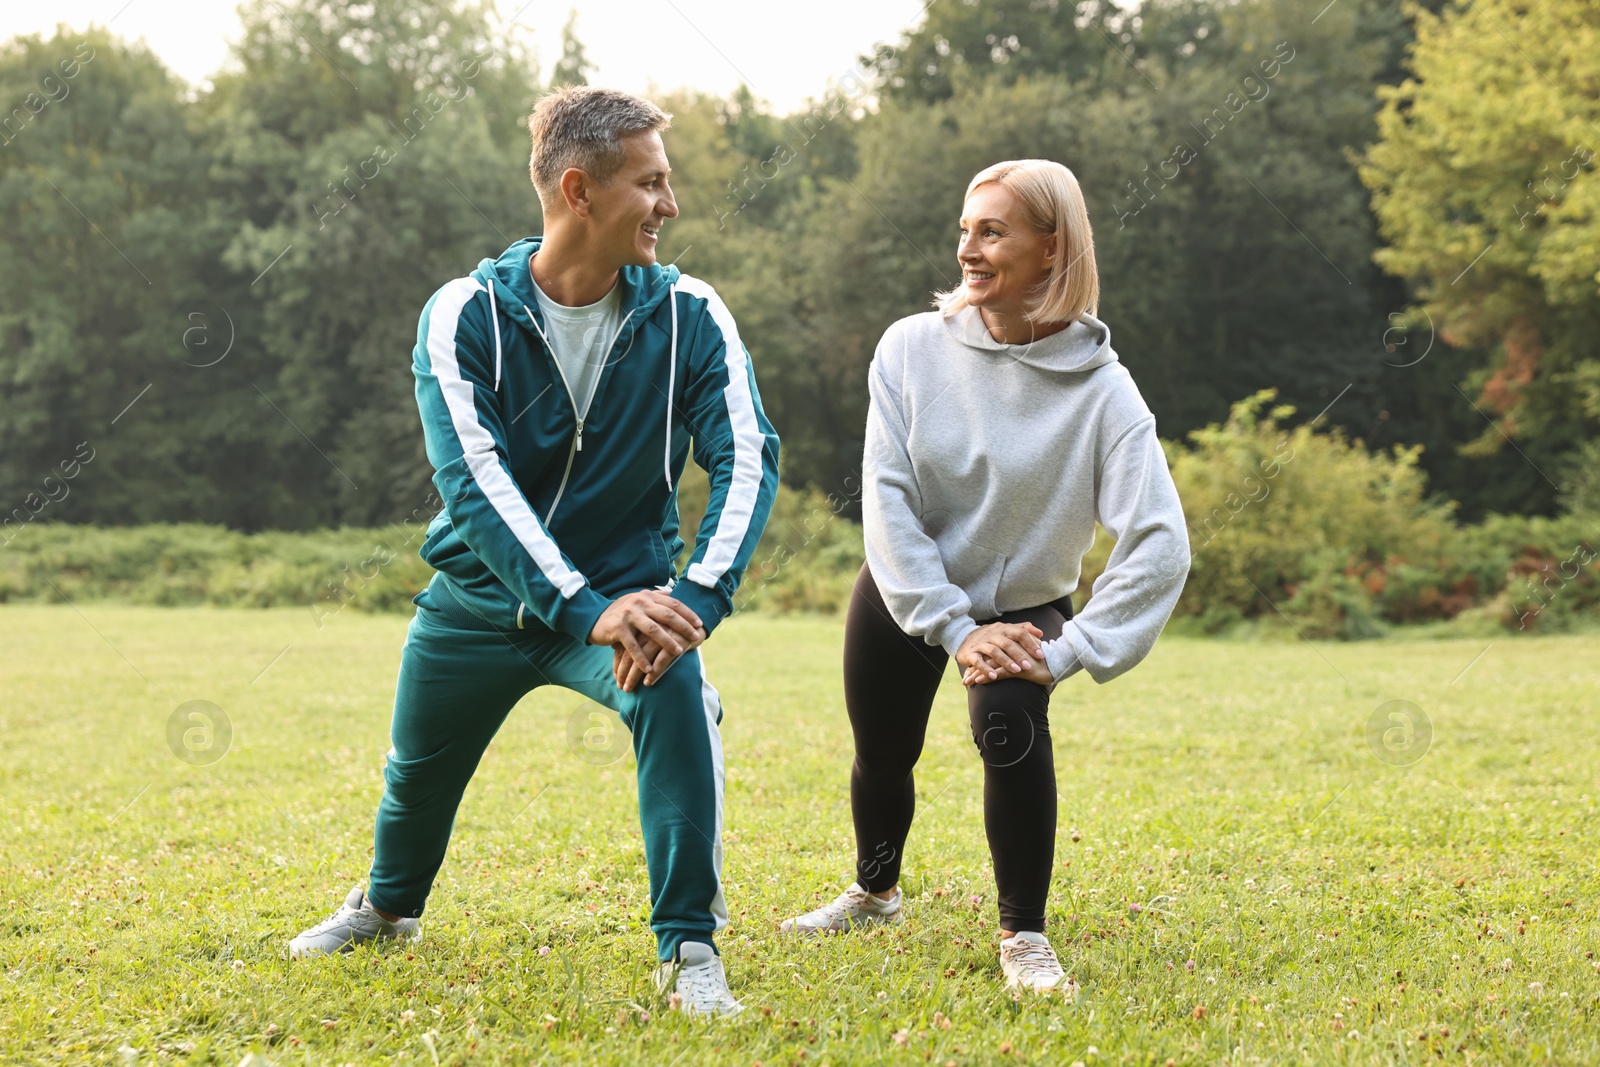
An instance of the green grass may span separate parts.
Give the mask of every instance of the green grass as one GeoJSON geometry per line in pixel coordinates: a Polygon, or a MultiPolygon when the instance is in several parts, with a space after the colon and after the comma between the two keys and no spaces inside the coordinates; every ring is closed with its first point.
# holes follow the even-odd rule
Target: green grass
{"type": "Polygon", "coordinates": [[[724,695],[728,778],[726,889],[733,920],[720,943],[745,1017],[711,1024],[664,1013],[649,984],[654,957],[631,758],[595,767],[569,747],[568,722],[584,701],[562,690],[532,693],[513,713],[468,791],[417,950],[292,963],[281,956],[287,938],[327,913],[366,874],[404,618],[344,612],[318,631],[304,610],[153,609],[89,604],[0,608],[0,798],[0,1062],[237,1063],[253,1049],[275,1064],[437,1063],[917,1064],[1600,1063],[1595,882],[1600,638],[1589,636],[1317,644],[1164,640],[1143,667],[1105,687],[1078,676],[1058,691],[1053,715],[1061,826],[1050,932],[1085,993],[1077,1004],[1007,997],[997,980],[993,886],[981,820],[981,771],[954,676],[941,693],[918,778],[919,810],[907,860],[908,921],[897,929],[807,943],[780,938],[776,921],[832,894],[850,874],[849,735],[841,698],[837,619],[751,617],[731,620],[706,648],[712,677],[724,695]],[[1365,740],[1368,715],[1391,698],[1415,701],[1433,721],[1432,749],[1408,768],[1380,763],[1365,740]],[[215,701],[233,722],[232,746],[218,763],[191,767],[168,750],[167,718],[189,699],[215,701]]]}

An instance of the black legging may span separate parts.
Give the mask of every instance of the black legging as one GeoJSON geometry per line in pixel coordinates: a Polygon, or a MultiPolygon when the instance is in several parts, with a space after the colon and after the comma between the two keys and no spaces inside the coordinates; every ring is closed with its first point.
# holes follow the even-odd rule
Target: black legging
{"type": "MultiPolygon", "coordinates": [[[[855,585],[847,617],[844,656],[845,698],[856,744],[850,791],[857,842],[857,880],[867,891],[882,892],[898,884],[903,853],[915,806],[913,770],[921,752],[932,705],[949,657],[943,648],[904,633],[893,621],[868,568],[863,566],[855,585]]],[[[1049,690],[1032,681],[1006,677],[967,689],[973,739],[985,764],[985,826],[996,878],[1001,929],[1044,932],[1046,903],[1053,864],[1057,797],[1048,719],[1049,690]]],[[[1058,637],[1072,612],[1070,596],[1047,605],[1009,612],[983,622],[1030,622],[1043,631],[1045,642],[1058,637]]]]}

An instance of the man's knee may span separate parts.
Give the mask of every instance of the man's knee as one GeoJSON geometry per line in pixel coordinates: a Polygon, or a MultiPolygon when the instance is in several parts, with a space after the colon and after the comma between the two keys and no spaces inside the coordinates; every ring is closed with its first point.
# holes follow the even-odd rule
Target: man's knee
{"type": "Polygon", "coordinates": [[[720,702],[715,691],[706,683],[697,654],[692,652],[680,658],[652,685],[639,687],[634,691],[634,706],[628,718],[635,729],[643,720],[659,723],[669,721],[699,724],[710,718],[713,723],[720,722],[721,715],[720,702]]]}
{"type": "Polygon", "coordinates": [[[392,749],[386,758],[383,773],[387,795],[391,803],[411,807],[426,806],[451,797],[459,799],[471,774],[471,768],[461,768],[445,749],[413,759],[400,758],[392,749]]]}

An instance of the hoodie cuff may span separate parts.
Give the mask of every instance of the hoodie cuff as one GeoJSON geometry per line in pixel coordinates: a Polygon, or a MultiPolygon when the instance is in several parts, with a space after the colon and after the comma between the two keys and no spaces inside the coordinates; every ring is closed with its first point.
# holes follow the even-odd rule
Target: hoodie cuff
{"type": "Polygon", "coordinates": [[[719,592],[682,577],[674,583],[668,594],[686,605],[700,618],[708,637],[722,620],[732,613],[732,604],[719,592]]]}
{"type": "Polygon", "coordinates": [[[965,639],[979,626],[969,615],[962,615],[947,622],[937,636],[937,642],[954,658],[965,639]]]}
{"type": "Polygon", "coordinates": [[[1043,645],[1045,661],[1055,683],[1059,683],[1084,667],[1070,636],[1075,629],[1069,620],[1060,637],[1043,645]]]}
{"type": "Polygon", "coordinates": [[[612,604],[611,600],[595,592],[591,586],[586,584],[561,604],[554,620],[554,628],[572,636],[582,643],[587,644],[598,618],[612,604]]]}

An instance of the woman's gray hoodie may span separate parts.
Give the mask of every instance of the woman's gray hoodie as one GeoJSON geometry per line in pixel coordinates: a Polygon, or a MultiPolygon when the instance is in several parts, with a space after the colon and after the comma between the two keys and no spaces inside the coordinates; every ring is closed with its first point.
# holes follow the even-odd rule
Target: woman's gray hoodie
{"type": "Polygon", "coordinates": [[[1005,345],[992,340],[976,309],[968,307],[948,318],[938,311],[911,316],[894,323],[881,339],[869,372],[870,402],[865,441],[863,511],[867,562],[898,627],[954,654],[977,623],[1006,611],[1042,605],[1074,591],[1098,521],[1117,542],[1082,614],[1068,622],[1060,638],[1044,644],[1046,662],[1057,682],[1083,667],[1097,683],[1108,681],[1139,663],[1152,647],[1178,600],[1191,562],[1185,520],[1150,411],[1111,347],[1107,325],[1087,313],[1065,330],[1027,345],[1005,345]]]}

